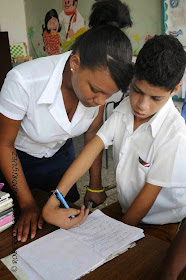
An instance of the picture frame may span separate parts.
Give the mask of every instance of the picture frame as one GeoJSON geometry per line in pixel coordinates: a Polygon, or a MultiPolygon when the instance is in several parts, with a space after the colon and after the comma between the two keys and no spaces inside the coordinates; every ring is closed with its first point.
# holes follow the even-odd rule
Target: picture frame
{"type": "Polygon", "coordinates": [[[163,34],[167,34],[179,38],[177,39],[181,42],[185,49],[186,49],[186,16],[185,18],[186,12],[186,0],[162,0],[162,30],[163,34]]]}

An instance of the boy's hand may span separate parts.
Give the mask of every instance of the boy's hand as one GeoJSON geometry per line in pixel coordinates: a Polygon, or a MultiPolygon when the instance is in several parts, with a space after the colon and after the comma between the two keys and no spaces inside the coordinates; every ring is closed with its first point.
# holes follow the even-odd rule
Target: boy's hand
{"type": "Polygon", "coordinates": [[[32,203],[21,209],[21,214],[18,221],[13,230],[13,235],[16,236],[17,234],[17,240],[23,242],[25,242],[27,239],[30,231],[30,236],[32,240],[35,237],[36,233],[37,227],[41,229],[43,226],[44,221],[42,217],[41,216],[41,210],[40,210],[35,202],[32,202],[32,203]]]}
{"type": "Polygon", "coordinates": [[[87,217],[89,213],[89,209],[85,209],[85,205],[81,207],[81,210],[72,208],[67,209],[59,207],[59,201],[54,197],[56,196],[51,196],[50,198],[43,208],[42,212],[42,216],[46,222],[55,225],[64,229],[67,229],[78,226],[84,222],[84,221],[87,217]],[[73,215],[77,217],[74,218],[70,217],[73,215]]]}
{"type": "Polygon", "coordinates": [[[46,214],[46,209],[43,209],[42,215],[43,215],[46,222],[53,224],[59,227],[64,229],[68,229],[74,227],[76,227],[82,224],[87,217],[89,212],[89,209],[85,209],[85,206],[83,206],[82,205],[81,210],[72,208],[67,209],[58,207],[51,209],[50,208],[50,213],[46,214]],[[70,217],[73,215],[77,217],[74,218],[70,217]]]}
{"type": "Polygon", "coordinates": [[[105,191],[100,193],[96,193],[88,191],[86,191],[84,199],[84,203],[86,207],[88,206],[88,202],[93,202],[93,203],[92,207],[94,208],[99,205],[103,203],[106,200],[107,196],[105,191]]]}

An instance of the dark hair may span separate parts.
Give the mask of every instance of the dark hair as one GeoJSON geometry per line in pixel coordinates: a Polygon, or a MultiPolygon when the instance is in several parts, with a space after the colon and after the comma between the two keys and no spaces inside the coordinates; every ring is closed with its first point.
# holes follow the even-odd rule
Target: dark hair
{"type": "Polygon", "coordinates": [[[134,74],[137,79],[146,81],[151,85],[160,87],[165,88],[171,91],[173,91],[178,83],[180,82],[183,76],[185,70],[186,64],[186,54],[182,45],[176,38],[171,35],[155,35],[154,37],[148,40],[140,51],[135,64],[134,69],[134,74]]]}
{"type": "Polygon", "coordinates": [[[119,28],[133,25],[130,19],[128,6],[122,3],[118,0],[103,0],[95,3],[92,7],[92,11],[90,17],[90,21],[89,25],[91,28],[77,39],[73,47],[73,54],[78,52],[80,56],[81,68],[101,69],[108,68],[111,76],[119,88],[124,92],[126,92],[133,76],[132,57],[132,49],[130,41],[123,31],[119,28]]]}
{"type": "Polygon", "coordinates": [[[100,0],[100,1],[96,3],[92,6],[92,10],[91,14],[89,18],[89,27],[94,27],[107,24],[109,23],[113,25],[115,25],[120,28],[126,27],[130,27],[132,26],[132,22],[130,18],[130,14],[128,6],[120,1],[121,0],[100,0]]]}
{"type": "Polygon", "coordinates": [[[47,24],[48,26],[48,21],[53,17],[55,17],[58,21],[59,25],[58,32],[62,31],[61,30],[61,24],[60,24],[57,11],[55,9],[51,9],[45,16],[45,25],[46,26],[42,25],[43,31],[43,33],[45,29],[48,33],[52,32],[49,30],[48,31],[47,24]]]}

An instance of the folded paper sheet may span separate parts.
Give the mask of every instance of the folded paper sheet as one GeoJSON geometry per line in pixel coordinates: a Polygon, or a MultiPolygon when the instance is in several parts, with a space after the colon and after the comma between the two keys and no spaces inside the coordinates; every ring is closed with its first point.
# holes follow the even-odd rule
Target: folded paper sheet
{"type": "MultiPolygon", "coordinates": [[[[18,259],[21,258],[20,266],[23,271],[27,271],[28,267],[33,269],[33,270],[39,277],[31,278],[31,276],[26,279],[40,279],[40,277],[46,280],[55,280],[59,279],[70,280],[77,279],[87,273],[130,248],[134,241],[144,237],[143,230],[135,227],[130,226],[104,215],[99,209],[90,214],[81,226],[67,230],[59,229],[41,238],[22,247],[17,250],[18,255],[18,259]],[[24,262],[26,262],[25,267],[24,262]]],[[[6,260],[1,260],[6,264],[6,260]]],[[[18,276],[17,279],[21,279],[18,276]]]]}

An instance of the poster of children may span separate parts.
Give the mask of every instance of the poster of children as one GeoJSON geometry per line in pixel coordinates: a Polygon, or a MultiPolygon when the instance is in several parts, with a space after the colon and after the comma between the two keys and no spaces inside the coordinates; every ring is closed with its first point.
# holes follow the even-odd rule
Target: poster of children
{"type": "MultiPolygon", "coordinates": [[[[27,26],[28,44],[29,53],[32,58],[36,58],[51,55],[56,55],[70,50],[76,39],[89,29],[89,18],[93,4],[102,0],[24,0],[25,4],[26,22],[27,26]]],[[[184,15],[186,10],[186,0],[164,0],[160,1],[152,0],[149,6],[149,0],[143,0],[143,10],[141,5],[141,1],[130,0],[120,0],[129,5],[131,12],[131,18],[134,23],[130,30],[123,30],[129,37],[132,43],[133,49],[133,55],[137,55],[144,42],[154,35],[162,32],[161,27],[162,29],[161,17],[162,3],[168,3],[168,8],[167,12],[171,11],[176,17],[176,22],[180,24],[167,30],[174,32],[180,41],[184,40],[185,36],[183,27],[185,19],[184,15]],[[144,17],[144,7],[146,16],[144,17]]],[[[114,0],[109,0],[114,3],[114,0]]]]}
{"type": "Polygon", "coordinates": [[[75,41],[78,36],[84,33],[87,29],[85,26],[85,21],[84,19],[77,9],[78,5],[78,0],[62,0],[62,10],[59,16],[55,9],[52,9],[46,13],[45,18],[45,24],[43,24],[43,33],[42,33],[44,45],[44,50],[46,53],[46,55],[54,55],[59,54],[68,50],[75,41]],[[65,34],[65,39],[59,34],[63,27],[65,34]]]}
{"type": "Polygon", "coordinates": [[[60,26],[58,15],[56,10],[54,9],[53,9],[48,12],[47,13],[45,17],[45,25],[43,25],[43,33],[44,49],[47,55],[53,55],[60,54],[61,52],[61,39],[59,33],[61,30],[61,24],[60,26]]]}
{"type": "Polygon", "coordinates": [[[85,22],[83,18],[77,9],[78,4],[78,0],[63,0],[62,3],[62,7],[63,9],[59,16],[60,24],[61,22],[64,26],[66,34],[66,40],[69,41],[75,33],[85,26],[85,22]]]}

